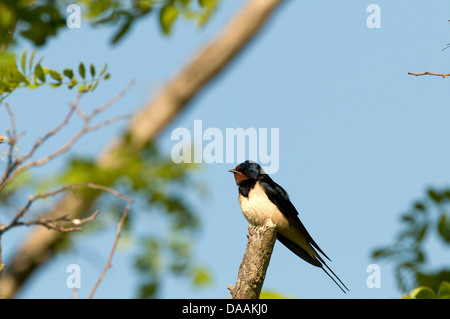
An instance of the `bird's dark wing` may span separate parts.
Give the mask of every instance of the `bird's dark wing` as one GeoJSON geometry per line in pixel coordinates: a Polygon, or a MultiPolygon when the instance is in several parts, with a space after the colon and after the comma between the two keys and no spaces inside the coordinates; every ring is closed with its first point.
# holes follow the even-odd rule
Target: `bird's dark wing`
{"type": "Polygon", "coordinates": [[[317,258],[313,257],[309,254],[302,248],[298,245],[291,241],[291,240],[284,236],[279,233],[277,233],[277,239],[290,250],[305,261],[317,267],[322,267],[321,263],[317,258]]]}
{"type": "MultiPolygon", "coordinates": [[[[309,243],[321,253],[329,260],[331,259],[326,255],[312,238],[301,221],[298,217],[298,212],[295,207],[291,202],[287,193],[283,188],[272,180],[268,175],[264,175],[259,181],[260,184],[263,189],[268,197],[286,217],[291,225],[292,225],[298,229],[309,243]]],[[[283,238],[286,240],[279,239],[283,244],[295,253],[305,260],[315,265],[316,264],[306,259],[299,254],[299,252],[294,250],[292,246],[298,246],[291,242],[287,244],[288,238],[283,238]]],[[[305,254],[307,253],[303,251],[305,254]]]]}
{"type": "MultiPolygon", "coordinates": [[[[298,229],[310,245],[317,249],[323,256],[330,260],[327,256],[314,241],[298,217],[298,212],[291,202],[287,193],[283,188],[272,180],[268,175],[264,175],[259,181],[260,184],[270,201],[274,203],[283,215],[288,219],[289,223],[298,229]]],[[[334,272],[330,269],[322,258],[315,252],[315,256],[312,256],[301,247],[286,237],[278,233],[277,235],[277,239],[298,256],[309,263],[322,269],[345,294],[348,289],[346,286],[334,272]]]]}

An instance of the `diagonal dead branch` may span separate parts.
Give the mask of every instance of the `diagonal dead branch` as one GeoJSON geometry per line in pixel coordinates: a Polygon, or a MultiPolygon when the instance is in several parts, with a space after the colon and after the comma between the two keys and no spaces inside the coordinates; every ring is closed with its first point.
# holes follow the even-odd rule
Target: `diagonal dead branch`
{"type": "MultiPolygon", "coordinates": [[[[217,36],[210,41],[187,63],[185,67],[170,80],[157,95],[155,99],[146,104],[130,123],[128,130],[121,138],[105,150],[96,161],[97,166],[110,169],[119,167],[123,165],[118,154],[130,153],[135,154],[141,151],[147,143],[155,138],[172,121],[181,113],[198,94],[231,63],[255,37],[260,32],[275,10],[284,0],[248,0],[243,7],[229,22],[217,36]]],[[[56,232],[44,232],[40,228],[36,228],[28,239],[24,241],[4,273],[0,287],[1,297],[9,298],[15,295],[20,287],[28,278],[43,262],[52,256],[62,235],[56,232]]],[[[75,218],[88,209],[95,200],[83,198],[70,193],[45,215],[54,216],[62,208],[69,209],[68,213],[71,218],[75,218]]]]}

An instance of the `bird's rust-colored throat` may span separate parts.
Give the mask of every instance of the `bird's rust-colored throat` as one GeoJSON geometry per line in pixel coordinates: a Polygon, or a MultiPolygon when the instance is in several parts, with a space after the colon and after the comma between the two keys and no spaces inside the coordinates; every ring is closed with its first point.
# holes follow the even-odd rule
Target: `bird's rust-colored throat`
{"type": "Polygon", "coordinates": [[[248,177],[242,172],[243,168],[239,165],[232,169],[228,171],[231,172],[234,174],[235,181],[238,186],[241,182],[242,182],[248,179],[248,177]]]}

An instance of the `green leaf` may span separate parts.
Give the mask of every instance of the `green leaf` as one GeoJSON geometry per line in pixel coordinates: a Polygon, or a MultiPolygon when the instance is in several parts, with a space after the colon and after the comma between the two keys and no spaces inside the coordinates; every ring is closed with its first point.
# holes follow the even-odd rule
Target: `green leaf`
{"type": "Polygon", "coordinates": [[[431,288],[424,286],[420,286],[420,287],[413,289],[410,294],[410,297],[417,299],[435,299],[437,298],[436,294],[431,288]]]}
{"type": "Polygon", "coordinates": [[[8,86],[4,81],[0,80],[0,94],[10,92],[9,84],[8,86]]]}
{"type": "Polygon", "coordinates": [[[82,78],[85,79],[85,67],[83,63],[81,62],[79,65],[79,73],[82,78]]]}
{"type": "Polygon", "coordinates": [[[73,79],[74,77],[73,70],[68,68],[66,68],[65,70],[64,68],[63,74],[70,79],[73,79]]]}
{"type": "Polygon", "coordinates": [[[111,75],[112,74],[108,73],[104,76],[104,80],[108,80],[111,76],[111,75]]]}
{"type": "Polygon", "coordinates": [[[26,77],[17,69],[13,72],[14,80],[15,80],[17,84],[23,83],[28,84],[28,81],[26,77]]]}
{"type": "Polygon", "coordinates": [[[62,85],[62,82],[58,82],[56,83],[50,83],[50,86],[54,88],[56,88],[62,85]]]}
{"type": "Polygon", "coordinates": [[[42,66],[39,64],[38,63],[35,67],[34,72],[35,77],[37,77],[40,81],[44,83],[46,80],[44,72],[42,66]]]}
{"type": "Polygon", "coordinates": [[[442,198],[441,194],[440,194],[436,191],[433,189],[429,189],[428,192],[429,197],[436,203],[439,204],[441,202],[442,198]]]}
{"type": "Polygon", "coordinates": [[[423,211],[422,212],[426,211],[425,205],[423,203],[419,202],[418,202],[414,204],[414,208],[419,211],[423,211]]]}
{"type": "Polygon", "coordinates": [[[130,17],[127,22],[122,25],[120,29],[116,33],[113,37],[111,42],[114,44],[117,43],[130,28],[133,20],[130,17]]]}
{"type": "Polygon", "coordinates": [[[44,57],[41,57],[36,64],[41,64],[42,60],[43,62],[44,57]]]}
{"type": "Polygon", "coordinates": [[[217,0],[199,0],[199,5],[203,8],[203,12],[200,12],[197,16],[197,22],[200,27],[205,25],[209,20],[211,17],[217,6],[217,0]]]}
{"type": "Polygon", "coordinates": [[[210,284],[212,280],[210,275],[208,271],[205,269],[198,266],[194,267],[192,276],[193,284],[196,286],[206,286],[210,284]]]}
{"type": "Polygon", "coordinates": [[[186,7],[190,4],[191,0],[178,0],[180,1],[182,5],[186,7]]]}
{"type": "Polygon", "coordinates": [[[160,14],[160,24],[165,35],[166,35],[170,34],[172,27],[172,26],[179,14],[179,13],[178,9],[173,5],[174,4],[168,3],[161,9],[160,14]]]}
{"type": "Polygon", "coordinates": [[[450,297],[450,282],[446,281],[442,281],[444,282],[441,282],[440,287],[439,285],[438,295],[440,299],[449,299],[450,297]]]}
{"type": "Polygon", "coordinates": [[[63,77],[60,73],[54,70],[49,70],[49,73],[51,77],[55,80],[59,82],[62,81],[63,77]]]}
{"type": "Polygon", "coordinates": [[[107,68],[107,64],[105,64],[105,65],[101,71],[100,74],[100,76],[104,74],[105,73],[107,68]]]}
{"type": "Polygon", "coordinates": [[[91,91],[94,91],[98,84],[100,80],[101,79],[98,79],[93,83],[87,88],[91,91]]]}
{"type": "Polygon", "coordinates": [[[373,251],[372,256],[372,258],[376,259],[379,258],[385,258],[393,255],[397,253],[397,250],[393,248],[381,248],[383,249],[378,249],[373,251]]]}
{"type": "Polygon", "coordinates": [[[68,88],[71,89],[78,84],[78,80],[77,82],[76,78],[72,78],[68,85],[68,88]]]}
{"type": "Polygon", "coordinates": [[[416,237],[416,241],[420,242],[421,241],[422,241],[427,231],[428,227],[428,223],[425,223],[422,228],[418,234],[417,239],[416,237]]]}
{"type": "Polygon", "coordinates": [[[413,223],[415,221],[415,217],[409,214],[406,214],[401,216],[401,220],[408,223],[413,223]]]}
{"type": "Polygon", "coordinates": [[[263,290],[260,294],[259,300],[260,299],[293,299],[293,297],[288,296],[281,294],[280,293],[268,290],[263,290]]]}
{"type": "Polygon", "coordinates": [[[26,59],[27,51],[26,49],[22,55],[21,62],[22,72],[25,73],[26,73],[26,59]]]}
{"type": "Polygon", "coordinates": [[[198,0],[200,6],[204,8],[211,7],[212,7],[216,4],[216,0],[198,0]]]}
{"type": "Polygon", "coordinates": [[[34,50],[33,51],[30,58],[29,65],[29,70],[32,70],[33,63],[35,55],[37,51],[36,49],[34,50]]]}
{"type": "Polygon", "coordinates": [[[96,73],[95,67],[92,63],[90,66],[90,73],[92,77],[93,78],[94,78],[96,73]]]}
{"type": "Polygon", "coordinates": [[[439,219],[438,226],[438,232],[440,236],[446,243],[450,243],[450,220],[449,216],[446,213],[442,213],[442,214],[439,219]]]}
{"type": "Polygon", "coordinates": [[[81,92],[85,92],[86,84],[84,81],[80,86],[77,91],[81,93],[81,92]]]}

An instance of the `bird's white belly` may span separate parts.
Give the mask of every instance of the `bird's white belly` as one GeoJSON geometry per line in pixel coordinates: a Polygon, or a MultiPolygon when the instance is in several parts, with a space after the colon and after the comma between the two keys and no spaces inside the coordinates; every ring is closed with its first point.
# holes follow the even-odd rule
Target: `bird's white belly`
{"type": "Polygon", "coordinates": [[[257,182],[253,189],[249,191],[249,196],[245,197],[241,195],[239,197],[240,206],[244,216],[249,223],[255,226],[262,226],[269,217],[276,225],[279,231],[288,227],[289,223],[282,213],[279,210],[276,205],[271,202],[267,196],[264,191],[257,182]]]}

